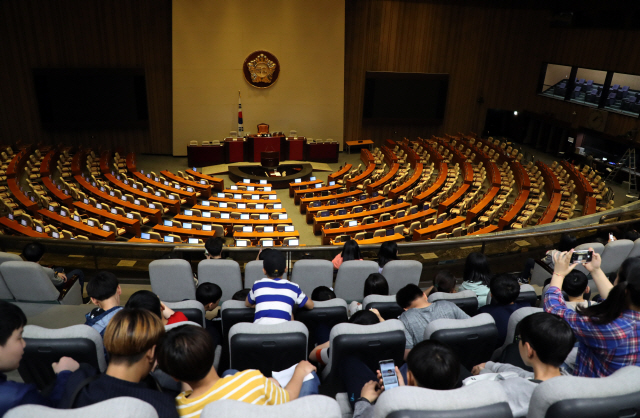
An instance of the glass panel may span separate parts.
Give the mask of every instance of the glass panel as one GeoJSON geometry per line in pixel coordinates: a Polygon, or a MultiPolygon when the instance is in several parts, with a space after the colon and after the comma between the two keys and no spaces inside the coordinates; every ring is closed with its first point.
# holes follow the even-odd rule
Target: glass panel
{"type": "Polygon", "coordinates": [[[578,68],[574,85],[570,97],[571,102],[577,103],[594,107],[598,107],[602,93],[606,77],[606,71],[594,70],[582,68],[578,68]]]}
{"type": "Polygon", "coordinates": [[[632,116],[637,116],[640,112],[640,76],[620,73],[614,73],[612,79],[610,88],[606,100],[605,109],[618,112],[632,116]]]}
{"type": "Polygon", "coordinates": [[[571,71],[571,67],[562,65],[551,64],[547,64],[547,66],[541,94],[550,97],[564,99],[571,71]]]}

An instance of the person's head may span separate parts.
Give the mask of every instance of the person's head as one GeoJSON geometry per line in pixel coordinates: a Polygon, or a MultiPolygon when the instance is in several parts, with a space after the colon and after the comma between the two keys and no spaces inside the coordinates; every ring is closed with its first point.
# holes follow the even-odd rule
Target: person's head
{"type": "Polygon", "coordinates": [[[446,270],[440,270],[436,275],[433,280],[434,292],[454,293],[455,289],[456,281],[454,275],[450,271],[446,270]]]}
{"type": "Polygon", "coordinates": [[[211,283],[201,283],[196,290],[196,300],[202,304],[205,308],[205,310],[209,311],[215,309],[218,305],[220,301],[222,296],[222,292],[221,288],[217,284],[211,283]]]}
{"type": "Polygon", "coordinates": [[[380,267],[384,267],[387,262],[398,259],[397,255],[398,251],[398,247],[396,242],[392,242],[388,241],[381,244],[380,249],[378,253],[378,263],[380,267]]]}
{"type": "Polygon", "coordinates": [[[362,257],[358,243],[353,239],[345,242],[341,254],[343,261],[347,261],[358,260],[362,259],[362,257]]]}
{"type": "Polygon", "coordinates": [[[86,288],[87,295],[91,298],[92,302],[97,305],[101,302],[116,296],[119,304],[119,296],[121,292],[117,277],[113,273],[105,271],[100,271],[87,283],[86,288]]]}
{"type": "Polygon", "coordinates": [[[273,278],[278,278],[282,276],[286,271],[286,262],[284,254],[281,252],[276,250],[270,249],[271,250],[265,253],[263,250],[262,255],[264,256],[263,263],[263,268],[264,272],[268,277],[273,278]]]}
{"type": "Polygon", "coordinates": [[[378,273],[372,273],[366,278],[364,286],[364,297],[371,295],[382,295],[386,296],[389,295],[389,288],[388,283],[386,279],[382,274],[378,273]]]}
{"type": "Polygon", "coordinates": [[[625,232],[623,237],[626,239],[633,241],[640,239],[640,234],[638,231],[634,230],[629,230],[625,232]]]}
{"type": "Polygon", "coordinates": [[[557,250],[563,252],[569,251],[575,247],[577,243],[577,239],[573,236],[569,234],[565,233],[563,233],[560,238],[560,240],[557,247],[557,250]]]}
{"type": "Polygon", "coordinates": [[[582,272],[575,269],[568,273],[565,277],[562,286],[562,290],[570,297],[576,298],[581,296],[587,291],[588,285],[588,277],[582,272]]]}
{"type": "Polygon", "coordinates": [[[150,372],[155,362],[155,347],[165,335],[164,325],[158,316],[144,309],[122,309],[116,313],[106,327],[103,340],[104,346],[110,357],[110,364],[133,366],[138,363],[150,372]]]}
{"type": "Polygon", "coordinates": [[[22,358],[24,350],[26,344],[22,337],[23,329],[27,322],[27,318],[21,309],[17,306],[11,303],[4,301],[0,301],[0,330],[0,372],[7,372],[17,369],[22,358]]]}
{"type": "Polygon", "coordinates": [[[413,308],[420,303],[427,300],[427,296],[425,294],[417,285],[413,284],[409,284],[399,290],[396,294],[396,301],[399,306],[405,310],[413,308]]]}
{"type": "Polygon", "coordinates": [[[477,252],[472,252],[467,257],[465,263],[463,275],[463,281],[468,282],[476,282],[488,286],[490,285],[491,273],[489,263],[487,258],[484,254],[477,252]]]}
{"type": "Polygon", "coordinates": [[[640,312],[640,258],[634,257],[632,258],[627,258],[622,264],[618,272],[617,277],[614,282],[614,286],[610,291],[607,297],[602,303],[588,307],[578,307],[577,312],[590,318],[600,324],[607,324],[620,317],[625,310],[633,309],[640,312]]]}
{"type": "Polygon", "coordinates": [[[46,250],[43,244],[36,242],[32,242],[34,243],[27,244],[23,249],[22,255],[26,261],[35,262],[39,262],[45,253],[46,250]]]}
{"type": "Polygon", "coordinates": [[[206,377],[213,367],[215,348],[213,341],[209,333],[204,329],[200,327],[192,325],[184,325],[175,328],[169,331],[158,348],[157,353],[158,366],[166,373],[178,380],[189,383],[197,382],[206,377]]]}
{"type": "Polygon", "coordinates": [[[314,301],[325,301],[335,299],[336,295],[334,291],[330,288],[326,286],[318,286],[312,291],[311,298],[314,301]]]}
{"type": "Polygon", "coordinates": [[[262,248],[258,255],[258,260],[265,260],[265,257],[269,255],[271,251],[277,251],[271,248],[262,248]]]}
{"type": "Polygon", "coordinates": [[[491,297],[500,305],[508,305],[516,301],[520,293],[520,286],[517,279],[507,274],[502,274],[493,278],[490,283],[490,287],[491,297]]]}
{"type": "Polygon", "coordinates": [[[251,290],[252,289],[246,288],[233,293],[235,294],[232,296],[232,300],[241,301],[245,301],[247,297],[251,290]]]}
{"type": "Polygon", "coordinates": [[[220,258],[225,242],[223,238],[219,237],[215,237],[207,240],[205,244],[205,256],[207,259],[220,258]]]}
{"type": "Polygon", "coordinates": [[[146,290],[139,290],[131,295],[126,304],[125,303],[125,308],[132,309],[143,309],[153,313],[157,316],[162,319],[162,308],[159,297],[154,293],[150,291],[146,290]]]}
{"type": "Polygon", "coordinates": [[[576,340],[572,330],[568,323],[563,319],[549,313],[541,312],[537,312],[522,319],[517,326],[516,334],[519,335],[519,348],[521,357],[525,364],[531,367],[535,361],[539,361],[544,364],[559,367],[565,360],[570,351],[572,350],[576,340]]]}
{"type": "Polygon", "coordinates": [[[413,347],[407,357],[407,385],[436,390],[443,390],[454,389],[458,382],[460,370],[460,362],[456,355],[450,347],[443,343],[435,340],[424,340],[413,347]]]}
{"type": "Polygon", "coordinates": [[[380,322],[379,318],[373,312],[366,310],[361,310],[354,313],[349,319],[349,323],[363,325],[371,325],[376,324],[380,322]]]}

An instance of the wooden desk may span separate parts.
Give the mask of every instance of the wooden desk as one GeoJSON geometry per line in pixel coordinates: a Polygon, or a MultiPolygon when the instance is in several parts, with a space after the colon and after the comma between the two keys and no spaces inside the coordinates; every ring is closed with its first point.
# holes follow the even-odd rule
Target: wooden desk
{"type": "Polygon", "coordinates": [[[275,195],[278,193],[274,190],[269,191],[265,191],[253,190],[254,191],[243,190],[237,189],[239,190],[229,189],[225,189],[221,192],[225,193],[236,194],[240,194],[244,195],[245,194],[262,196],[265,195],[275,195]]]}
{"type": "Polygon", "coordinates": [[[375,159],[373,155],[370,151],[366,149],[362,149],[360,154],[360,158],[361,162],[367,166],[370,164],[374,164],[375,163],[375,159]]]}
{"type": "Polygon", "coordinates": [[[472,164],[465,161],[462,165],[463,177],[463,182],[467,184],[472,184],[474,179],[474,175],[473,168],[472,164]]]}
{"type": "Polygon", "coordinates": [[[161,189],[165,190],[169,194],[177,194],[181,199],[185,199],[187,204],[192,205],[197,204],[197,197],[196,192],[190,192],[183,190],[180,188],[176,188],[170,185],[167,185],[159,181],[156,181],[139,172],[133,172],[133,176],[138,179],[157,189],[161,189]]]}
{"type": "Polygon", "coordinates": [[[417,196],[413,196],[413,205],[419,204],[425,201],[435,195],[445,183],[447,178],[448,172],[448,167],[446,163],[442,162],[441,161],[439,170],[438,177],[434,183],[426,190],[417,196]]]}
{"type": "Polygon", "coordinates": [[[393,181],[399,169],[399,163],[394,163],[386,175],[377,181],[366,186],[366,190],[368,194],[372,195],[375,190],[383,189],[386,184],[393,181]]]}
{"type": "Polygon", "coordinates": [[[119,180],[114,176],[110,172],[104,175],[106,179],[122,191],[126,191],[136,196],[142,197],[151,203],[152,202],[158,202],[169,209],[169,212],[176,214],[179,212],[180,206],[180,201],[176,199],[176,200],[165,198],[161,196],[158,196],[130,186],[119,180]]]}
{"type": "Polygon", "coordinates": [[[375,169],[375,164],[369,164],[363,173],[353,178],[346,181],[346,186],[348,191],[349,190],[362,182],[369,177],[370,177],[375,169]]]}
{"type": "Polygon", "coordinates": [[[348,197],[352,197],[358,196],[363,194],[363,191],[358,189],[344,193],[326,196],[315,197],[311,198],[300,198],[300,213],[304,214],[307,210],[308,206],[310,202],[328,202],[335,199],[338,203],[345,200],[348,197]]]}
{"type": "Polygon", "coordinates": [[[384,157],[385,162],[389,165],[391,165],[398,162],[398,159],[395,153],[391,149],[386,146],[382,146],[384,147],[381,147],[381,151],[384,157]]]}
{"type": "Polygon", "coordinates": [[[549,204],[541,217],[538,222],[537,225],[547,224],[552,222],[556,215],[561,203],[562,196],[560,192],[553,192],[550,198],[549,204]]]}
{"type": "Polygon", "coordinates": [[[467,235],[480,235],[490,233],[497,232],[499,229],[497,225],[490,225],[488,226],[483,228],[479,230],[473,232],[473,233],[467,235]]]}
{"type": "Polygon", "coordinates": [[[540,171],[545,183],[544,189],[547,196],[551,196],[555,192],[560,192],[561,188],[559,181],[556,175],[546,164],[541,161],[537,161],[536,164],[540,171]]]}
{"type": "Polygon", "coordinates": [[[186,169],[185,172],[201,180],[205,180],[211,185],[214,190],[224,190],[224,181],[223,179],[210,176],[200,173],[191,169],[186,169]]]}
{"type": "Polygon", "coordinates": [[[41,216],[48,219],[54,223],[64,227],[66,229],[70,229],[78,234],[87,236],[91,239],[115,241],[115,231],[110,231],[108,232],[98,228],[89,226],[81,222],[74,221],[73,219],[66,217],[60,215],[47,209],[41,209],[37,211],[41,216]]]}
{"type": "Polygon", "coordinates": [[[502,182],[499,168],[495,162],[491,162],[487,165],[488,167],[488,172],[490,176],[491,185],[500,187],[502,182]]]}
{"type": "Polygon", "coordinates": [[[0,218],[0,223],[4,228],[4,229],[17,234],[35,238],[49,238],[48,234],[38,232],[31,228],[21,225],[18,221],[9,219],[10,218],[5,217],[0,218]]]}
{"type": "Polygon", "coordinates": [[[494,185],[487,193],[482,200],[481,200],[474,206],[467,211],[466,218],[466,224],[470,225],[474,219],[486,210],[492,203],[500,190],[500,186],[496,186],[494,185]]]}
{"type": "Polygon", "coordinates": [[[100,220],[106,219],[110,221],[114,221],[117,226],[122,227],[129,233],[139,237],[141,232],[141,227],[139,219],[131,219],[121,215],[112,213],[103,209],[97,209],[96,207],[77,201],[72,204],[82,212],[88,213],[90,217],[96,217],[100,220]]]}
{"type": "MultiPolygon", "coordinates": [[[[440,224],[429,225],[429,227],[420,229],[415,229],[413,232],[413,240],[415,241],[427,239],[433,239],[437,235],[441,233],[450,232],[455,228],[461,226],[465,221],[464,217],[459,216],[455,218],[447,220],[440,224]]],[[[431,209],[435,214],[435,210],[431,209]]]]}
{"type": "Polygon", "coordinates": [[[335,205],[327,205],[315,207],[308,207],[306,211],[306,220],[308,224],[312,223],[318,212],[321,211],[328,210],[334,212],[340,209],[347,209],[351,208],[355,206],[363,206],[363,208],[368,208],[371,204],[376,203],[381,204],[386,198],[385,196],[379,195],[375,197],[370,197],[366,199],[360,200],[354,200],[350,202],[346,203],[342,203],[335,205]]]}
{"type": "Polygon", "coordinates": [[[597,207],[597,202],[595,197],[593,196],[586,196],[584,205],[583,210],[583,215],[588,215],[596,213],[597,207]]]}
{"type": "Polygon", "coordinates": [[[438,214],[440,215],[448,210],[458,202],[467,192],[470,186],[469,184],[463,183],[458,189],[457,191],[452,194],[449,198],[442,202],[438,206],[438,214]]]}
{"type": "Polygon", "coordinates": [[[561,161],[560,163],[566,170],[570,177],[570,178],[574,180],[575,188],[574,192],[578,195],[579,200],[585,203],[585,198],[594,194],[594,191],[592,187],[581,172],[575,168],[572,164],[567,161],[561,161]]]}
{"type": "Polygon", "coordinates": [[[258,241],[264,238],[272,238],[275,240],[281,241],[285,238],[299,238],[299,231],[287,232],[279,232],[275,231],[270,233],[271,232],[262,232],[262,233],[253,231],[255,232],[233,232],[233,239],[247,239],[253,242],[258,241]]]}
{"type": "Polygon", "coordinates": [[[305,160],[309,161],[314,162],[337,163],[339,156],[339,143],[314,143],[310,144],[305,142],[305,160]]]}
{"type": "Polygon", "coordinates": [[[530,190],[530,179],[527,172],[522,165],[518,161],[510,161],[510,165],[514,173],[514,177],[517,185],[518,185],[520,191],[525,190],[530,190]]]}
{"type": "Polygon", "coordinates": [[[423,163],[417,163],[415,167],[414,172],[410,179],[401,185],[389,191],[389,198],[394,199],[394,200],[401,195],[406,192],[414,186],[420,179],[422,175],[423,167],[423,163]]]}
{"type": "Polygon", "coordinates": [[[38,204],[32,201],[21,191],[16,178],[8,178],[7,183],[8,189],[22,207],[33,213],[38,210],[38,204]]]}
{"type": "MultiPolygon", "coordinates": [[[[51,163],[59,158],[59,154],[60,154],[59,150],[54,149],[48,152],[43,158],[41,162],[40,169],[40,173],[41,177],[48,177],[51,173],[51,163]]],[[[72,172],[73,170],[73,162],[72,164],[72,172]]]]}
{"type": "Polygon", "coordinates": [[[87,156],[90,150],[85,149],[81,149],[76,152],[72,158],[71,167],[72,174],[75,176],[77,175],[81,175],[83,167],[85,166],[87,161],[87,156]]]}
{"type": "Polygon", "coordinates": [[[271,183],[264,184],[256,183],[252,183],[236,182],[235,185],[238,186],[253,187],[257,189],[260,188],[269,187],[273,188],[273,187],[271,183]]]}
{"type": "Polygon", "coordinates": [[[6,171],[6,175],[8,179],[16,177],[22,169],[26,163],[26,161],[31,151],[32,147],[31,146],[26,148],[21,149],[18,153],[15,154],[9,163],[6,171]]]}
{"type": "Polygon", "coordinates": [[[135,153],[131,152],[131,153],[127,154],[125,159],[126,163],[127,170],[131,173],[137,172],[136,158],[135,153]]]}
{"type": "Polygon", "coordinates": [[[336,172],[333,173],[328,176],[328,182],[332,181],[336,181],[340,179],[345,175],[351,170],[352,166],[351,164],[345,164],[341,169],[336,172]]]}
{"type": "Polygon", "coordinates": [[[216,231],[208,231],[192,229],[188,229],[175,227],[170,227],[162,225],[156,225],[152,228],[154,232],[162,233],[165,235],[172,234],[180,236],[183,241],[185,237],[186,238],[195,238],[206,239],[214,237],[216,231]]]}
{"type": "Polygon", "coordinates": [[[223,140],[225,148],[225,164],[240,162],[244,161],[245,151],[245,138],[226,138],[223,140]]]}
{"type": "Polygon", "coordinates": [[[294,197],[294,192],[297,190],[301,190],[302,187],[306,188],[304,190],[308,189],[310,185],[311,186],[315,187],[316,184],[320,184],[324,183],[319,179],[318,179],[311,181],[307,181],[296,183],[289,183],[289,195],[290,197],[294,197]]]}
{"type": "MultiPolygon", "coordinates": [[[[133,243],[150,243],[154,244],[161,243],[165,243],[165,242],[157,240],[149,239],[149,240],[136,237],[129,239],[128,242],[133,243]]],[[[167,243],[170,244],[172,243],[167,243]]]]}
{"type": "Polygon", "coordinates": [[[346,141],[345,144],[348,155],[351,151],[351,147],[353,147],[364,146],[369,148],[369,150],[373,150],[374,141],[370,140],[360,140],[356,141],[346,141]]]}
{"type": "Polygon", "coordinates": [[[320,234],[326,223],[333,222],[342,222],[348,220],[361,220],[367,216],[371,216],[375,217],[388,212],[393,213],[398,210],[404,209],[408,209],[410,205],[407,201],[402,203],[396,204],[386,207],[381,207],[377,209],[364,211],[357,213],[350,213],[343,215],[335,215],[323,217],[315,216],[313,222],[313,230],[316,235],[320,234]]]}
{"type": "MultiPolygon", "coordinates": [[[[393,234],[395,235],[380,237],[376,237],[368,239],[356,240],[359,245],[374,244],[380,244],[384,242],[391,242],[404,241],[405,237],[400,234],[393,234]]],[[[332,243],[332,245],[345,245],[341,242],[339,243],[332,243]]]]}
{"type": "MultiPolygon", "coordinates": [[[[182,222],[196,222],[204,224],[215,224],[223,226],[225,229],[225,234],[228,236],[233,233],[233,226],[237,225],[256,226],[261,225],[274,226],[274,229],[278,224],[293,225],[291,218],[274,220],[270,219],[266,220],[262,220],[248,219],[249,220],[235,219],[207,218],[194,216],[177,215],[172,219],[182,222]]],[[[170,228],[169,226],[164,228],[170,228]]],[[[209,230],[204,232],[210,232],[209,230]]]]}
{"type": "Polygon", "coordinates": [[[304,189],[294,190],[294,201],[295,205],[300,204],[301,197],[305,194],[305,198],[307,193],[311,193],[315,196],[317,196],[323,192],[328,192],[330,196],[332,192],[339,190],[344,185],[336,184],[332,186],[325,186],[317,188],[310,188],[304,189]]]}
{"type": "Polygon", "coordinates": [[[529,190],[521,190],[516,200],[509,211],[499,219],[498,228],[500,230],[502,230],[512,222],[522,210],[526,203],[529,196],[529,190]]]}
{"type": "Polygon", "coordinates": [[[269,213],[267,214],[276,213],[284,213],[287,211],[284,207],[280,209],[251,209],[247,208],[243,209],[229,207],[223,208],[215,206],[193,205],[192,209],[208,212],[215,211],[228,213],[235,212],[245,213],[252,214],[262,214],[269,213]]]}
{"type": "Polygon", "coordinates": [[[271,199],[267,200],[261,199],[257,200],[247,199],[242,199],[224,198],[218,197],[214,195],[215,196],[211,196],[208,200],[214,202],[224,202],[247,203],[261,203],[267,205],[265,204],[272,203],[280,203],[282,202],[278,199],[272,200],[271,199]]]}
{"type": "Polygon", "coordinates": [[[101,153],[99,161],[99,165],[101,173],[106,174],[106,173],[110,173],[112,172],[112,168],[109,163],[109,161],[112,156],[112,152],[108,151],[105,151],[101,153]]]}
{"type": "Polygon", "coordinates": [[[212,165],[223,164],[224,162],[224,145],[206,145],[202,146],[192,145],[188,145],[187,149],[188,167],[204,167],[212,165]]]}
{"type": "Polygon", "coordinates": [[[201,184],[201,183],[185,179],[167,170],[162,170],[160,174],[173,181],[177,182],[185,187],[191,187],[197,192],[201,193],[201,197],[205,199],[210,198],[212,188],[210,184],[201,184]]]}
{"type": "Polygon", "coordinates": [[[61,204],[69,206],[73,204],[73,200],[71,196],[64,193],[62,190],[58,189],[51,179],[48,177],[42,177],[41,179],[43,184],[48,191],[54,198],[56,200],[60,202],[61,204]]]}

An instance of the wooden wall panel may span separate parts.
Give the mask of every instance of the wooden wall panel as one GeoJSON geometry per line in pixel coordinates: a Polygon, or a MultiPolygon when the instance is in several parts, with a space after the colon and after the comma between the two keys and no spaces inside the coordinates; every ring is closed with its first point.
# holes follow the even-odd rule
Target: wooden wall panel
{"type": "Polygon", "coordinates": [[[20,138],[28,142],[62,143],[74,145],[119,147],[129,151],[168,154],[172,152],[171,27],[171,0],[3,0],[0,4],[0,90],[0,143],[10,143],[20,138]],[[41,128],[33,85],[32,69],[37,67],[62,68],[82,68],[95,67],[118,68],[144,68],[146,77],[149,114],[149,125],[148,129],[59,132],[47,132],[41,128]]]}

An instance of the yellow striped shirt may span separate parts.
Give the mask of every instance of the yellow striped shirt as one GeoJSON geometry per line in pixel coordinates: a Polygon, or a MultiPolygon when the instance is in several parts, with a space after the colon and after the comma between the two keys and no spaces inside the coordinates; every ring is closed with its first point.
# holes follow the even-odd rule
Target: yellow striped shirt
{"type": "Polygon", "coordinates": [[[196,398],[189,397],[192,391],[183,392],[176,397],[176,405],[179,415],[184,418],[199,418],[204,407],[210,403],[219,400],[228,399],[240,401],[252,404],[263,405],[276,405],[285,403],[289,401],[289,396],[288,392],[263,375],[257,370],[246,370],[218,380],[206,393],[196,398]]]}

